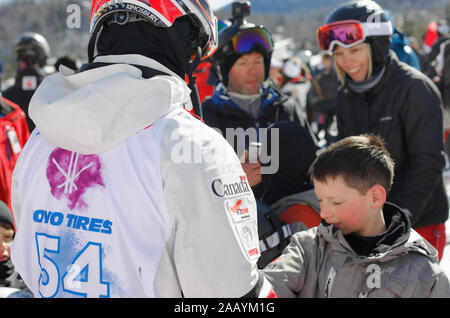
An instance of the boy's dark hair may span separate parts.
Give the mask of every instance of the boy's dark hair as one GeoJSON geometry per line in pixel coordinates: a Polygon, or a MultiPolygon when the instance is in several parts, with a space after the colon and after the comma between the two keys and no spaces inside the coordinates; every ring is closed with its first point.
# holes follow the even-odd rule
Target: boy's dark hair
{"type": "Polygon", "coordinates": [[[12,230],[10,229],[14,230],[13,224],[10,223],[2,220],[0,220],[0,227],[2,227],[6,229],[7,230],[12,230]]]}
{"type": "Polygon", "coordinates": [[[352,136],[341,140],[331,145],[319,155],[309,168],[309,172],[312,179],[320,182],[324,182],[329,178],[335,178],[341,175],[348,186],[357,189],[361,194],[365,194],[373,185],[378,184],[382,185],[388,194],[392,184],[394,175],[394,163],[381,138],[371,134],[365,134],[358,136],[352,136]]]}

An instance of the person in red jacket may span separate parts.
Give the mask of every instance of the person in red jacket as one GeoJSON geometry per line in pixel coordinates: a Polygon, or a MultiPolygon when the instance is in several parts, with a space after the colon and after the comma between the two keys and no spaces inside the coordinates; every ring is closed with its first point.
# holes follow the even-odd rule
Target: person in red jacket
{"type": "MultiPolygon", "coordinates": [[[[24,112],[18,105],[3,97],[0,91],[0,199],[7,204],[10,209],[11,207],[11,182],[12,174],[20,153],[29,136],[29,130],[26,120],[26,116],[24,112]]],[[[1,60],[0,62],[0,75],[2,72],[1,60]]]]}

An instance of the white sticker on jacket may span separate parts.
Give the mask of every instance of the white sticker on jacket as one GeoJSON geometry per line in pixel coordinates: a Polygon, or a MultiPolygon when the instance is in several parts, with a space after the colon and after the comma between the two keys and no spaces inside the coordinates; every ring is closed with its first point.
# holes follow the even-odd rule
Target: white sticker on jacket
{"type": "Polygon", "coordinates": [[[244,221],[248,219],[250,219],[252,205],[249,196],[243,196],[232,199],[226,200],[225,205],[227,211],[232,217],[233,222],[236,223],[244,221]]]}
{"type": "Polygon", "coordinates": [[[257,227],[255,223],[250,221],[245,221],[247,222],[242,222],[238,223],[235,227],[237,231],[238,236],[242,244],[242,246],[247,257],[251,260],[256,259],[260,256],[259,245],[259,241],[257,227]]]}
{"type": "Polygon", "coordinates": [[[36,90],[37,86],[37,77],[35,76],[23,76],[22,79],[22,90],[27,91],[31,91],[36,90]]]}

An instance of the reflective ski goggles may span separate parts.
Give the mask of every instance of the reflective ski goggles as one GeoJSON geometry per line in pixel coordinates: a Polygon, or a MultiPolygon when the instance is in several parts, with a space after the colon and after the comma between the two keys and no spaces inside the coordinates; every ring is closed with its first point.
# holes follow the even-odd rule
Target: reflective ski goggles
{"type": "Polygon", "coordinates": [[[263,27],[256,27],[252,28],[246,29],[240,32],[232,38],[233,51],[236,53],[248,53],[255,49],[255,45],[263,48],[267,52],[271,52],[273,49],[273,42],[270,31],[263,27]]]}
{"type": "Polygon", "coordinates": [[[356,20],[346,20],[331,23],[320,27],[317,31],[317,37],[320,48],[324,51],[332,52],[336,43],[345,48],[352,47],[365,41],[368,36],[392,36],[393,30],[391,22],[362,23],[356,20]]]}

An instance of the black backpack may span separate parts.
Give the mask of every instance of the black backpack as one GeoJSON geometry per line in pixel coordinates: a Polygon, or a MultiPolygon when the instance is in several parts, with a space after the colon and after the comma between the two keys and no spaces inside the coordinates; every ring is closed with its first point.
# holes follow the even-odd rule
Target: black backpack
{"type": "Polygon", "coordinates": [[[277,212],[268,205],[261,201],[257,200],[258,226],[258,230],[261,255],[257,263],[258,268],[261,269],[280,256],[285,248],[289,243],[292,233],[289,226],[281,221],[277,212]]]}
{"type": "Polygon", "coordinates": [[[257,200],[258,229],[260,249],[261,255],[257,263],[258,268],[262,269],[270,263],[277,259],[283,252],[284,248],[290,243],[291,236],[297,232],[306,230],[319,225],[321,221],[320,214],[313,206],[315,205],[303,201],[293,202],[286,207],[275,210],[265,203],[261,201],[257,200]]]}

